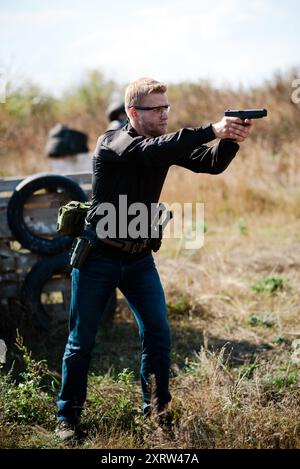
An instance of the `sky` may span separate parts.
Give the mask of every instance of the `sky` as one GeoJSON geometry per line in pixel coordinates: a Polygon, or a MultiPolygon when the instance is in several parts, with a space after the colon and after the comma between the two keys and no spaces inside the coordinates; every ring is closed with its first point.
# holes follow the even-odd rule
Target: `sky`
{"type": "Polygon", "coordinates": [[[41,86],[44,91],[57,95],[82,81],[87,71],[94,69],[100,70],[106,78],[124,84],[141,76],[150,76],[158,80],[175,83],[182,81],[210,80],[215,86],[255,86],[271,78],[277,71],[284,72],[292,67],[300,67],[299,30],[300,2],[295,0],[212,0],[121,0],[0,0],[0,77],[11,79],[26,79],[41,86]]]}

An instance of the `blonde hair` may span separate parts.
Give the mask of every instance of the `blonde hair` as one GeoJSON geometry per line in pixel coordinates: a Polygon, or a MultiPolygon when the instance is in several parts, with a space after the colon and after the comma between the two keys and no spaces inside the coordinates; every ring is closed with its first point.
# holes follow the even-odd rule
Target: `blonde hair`
{"type": "Polygon", "coordinates": [[[146,96],[152,93],[166,93],[167,89],[166,84],[157,81],[151,78],[145,77],[141,77],[128,85],[125,92],[125,110],[127,111],[129,106],[141,104],[142,99],[146,96]]]}

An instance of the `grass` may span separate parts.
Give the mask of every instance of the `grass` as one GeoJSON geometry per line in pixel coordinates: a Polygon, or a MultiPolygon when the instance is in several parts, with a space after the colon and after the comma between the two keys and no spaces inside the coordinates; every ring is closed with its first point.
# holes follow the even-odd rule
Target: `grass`
{"type": "MultiPolygon", "coordinates": [[[[218,176],[198,175],[177,167],[171,167],[161,198],[169,203],[199,201],[205,204],[205,245],[198,251],[186,251],[181,240],[165,240],[162,248],[155,257],[165,290],[172,336],[172,364],[170,385],[173,399],[169,407],[175,421],[171,433],[161,428],[157,420],[143,421],[140,409],[140,386],[138,378],[140,348],[137,327],[123,299],[119,298],[117,313],[111,326],[99,331],[91,365],[87,405],[83,415],[83,424],[88,436],[79,448],[300,448],[299,376],[300,356],[299,334],[300,252],[300,206],[299,177],[300,171],[299,110],[289,99],[291,76],[276,77],[264,86],[246,91],[216,90],[206,83],[174,85],[170,87],[169,98],[175,111],[170,114],[170,131],[186,125],[197,125],[205,119],[216,120],[227,107],[268,107],[269,118],[256,123],[250,140],[242,145],[239,153],[226,172],[218,176]]],[[[1,370],[0,448],[66,448],[53,434],[56,397],[60,380],[60,364],[66,338],[66,323],[42,335],[22,327],[23,343],[19,341],[17,350],[13,344],[17,318],[1,318],[2,329],[7,336],[9,364],[1,370]],[[8,373],[14,359],[13,371],[8,373]]],[[[46,169],[47,160],[42,151],[49,128],[57,121],[64,121],[88,133],[93,143],[106,125],[104,112],[111,86],[102,76],[93,75],[81,90],[74,90],[59,102],[49,99],[37,110],[30,103],[32,89],[15,95],[10,108],[0,107],[0,120],[4,146],[0,157],[9,163],[2,165],[2,175],[28,174],[46,169]]]]}
{"type": "MultiPolygon", "coordinates": [[[[77,447],[87,448],[298,448],[300,443],[299,416],[299,340],[297,336],[299,286],[297,224],[293,219],[286,219],[284,240],[279,256],[276,241],[268,243],[266,232],[258,229],[262,221],[256,217],[256,221],[248,220],[247,224],[252,227],[246,236],[236,229],[236,222],[218,229],[213,224],[207,233],[204,247],[191,255],[183,251],[177,252],[175,246],[166,246],[155,256],[166,292],[169,316],[173,339],[171,381],[172,401],[170,407],[174,422],[171,434],[161,428],[155,419],[145,423],[140,412],[140,387],[138,377],[140,344],[136,325],[123,300],[119,299],[118,310],[112,327],[99,332],[91,366],[87,404],[83,416],[83,426],[89,437],[77,447]],[[278,278],[287,280],[275,292],[253,290],[250,286],[264,278],[278,278]],[[225,239],[227,243],[219,243],[217,239],[225,239]],[[118,351],[113,345],[118,340],[118,351]]],[[[65,331],[63,327],[61,336],[49,333],[47,337],[48,348],[43,350],[27,337],[33,349],[31,356],[24,345],[19,343],[19,352],[25,361],[22,375],[18,374],[15,382],[2,372],[2,408],[7,410],[0,415],[2,431],[0,437],[1,447],[28,448],[53,448],[72,447],[58,441],[53,432],[56,396],[58,389],[61,355],[65,339],[65,331]]]]}

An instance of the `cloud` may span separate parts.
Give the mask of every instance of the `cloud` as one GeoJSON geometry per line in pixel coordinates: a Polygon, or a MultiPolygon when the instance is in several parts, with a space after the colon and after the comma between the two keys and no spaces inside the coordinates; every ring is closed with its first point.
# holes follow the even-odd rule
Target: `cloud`
{"type": "Polygon", "coordinates": [[[211,2],[195,0],[170,0],[145,2],[137,0],[106,2],[90,0],[87,4],[80,1],[53,0],[48,8],[39,6],[39,10],[29,11],[4,11],[0,23],[2,41],[2,58],[12,57],[18,61],[18,66],[31,78],[53,89],[60,90],[80,79],[84,70],[96,68],[101,69],[106,76],[120,82],[125,82],[142,75],[148,75],[168,81],[196,80],[200,78],[210,79],[216,84],[227,82],[231,84],[252,84],[269,75],[279,65],[292,64],[296,56],[296,43],[292,42],[292,28],[286,28],[281,23],[297,16],[284,5],[272,0],[244,2],[237,0],[215,0],[211,2]]]}
{"type": "Polygon", "coordinates": [[[4,27],[8,25],[12,29],[16,30],[21,27],[28,28],[35,26],[36,27],[45,26],[57,26],[58,23],[69,21],[79,16],[78,12],[67,9],[44,9],[46,10],[34,11],[7,11],[1,12],[0,21],[0,26],[4,27]]]}
{"type": "Polygon", "coordinates": [[[196,79],[200,76],[221,74],[228,78],[226,71],[227,65],[236,60],[232,55],[232,49],[238,50],[233,40],[232,33],[237,27],[254,19],[259,7],[259,1],[244,5],[241,10],[239,0],[214,1],[213,5],[193,0],[186,0],[184,4],[180,1],[164,2],[160,5],[148,5],[132,13],[129,21],[124,21],[122,25],[110,23],[108,28],[101,28],[84,37],[80,37],[71,44],[68,49],[70,57],[72,50],[76,50],[81,64],[86,68],[99,67],[123,79],[130,79],[137,76],[147,74],[154,75],[160,78],[169,80],[196,79]]]}

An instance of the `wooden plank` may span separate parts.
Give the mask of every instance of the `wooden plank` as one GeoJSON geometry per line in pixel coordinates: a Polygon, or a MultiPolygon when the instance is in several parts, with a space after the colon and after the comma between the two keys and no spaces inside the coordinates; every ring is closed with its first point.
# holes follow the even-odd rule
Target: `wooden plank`
{"type": "MultiPolygon", "coordinates": [[[[10,192],[14,191],[18,184],[22,181],[29,176],[17,176],[19,177],[14,177],[0,178],[0,192],[10,192]]],[[[88,172],[84,173],[80,172],[74,172],[76,173],[71,173],[61,174],[64,176],[68,177],[77,182],[81,185],[84,184],[91,184],[92,173],[88,172]]],[[[52,174],[50,173],[41,173],[41,176],[48,174],[52,174]]]]}
{"type": "Polygon", "coordinates": [[[16,269],[16,260],[14,257],[6,258],[0,256],[0,277],[1,279],[1,274],[5,272],[14,272],[16,269]]]}
{"type": "Polygon", "coordinates": [[[17,283],[13,284],[0,283],[0,298],[8,299],[9,298],[18,298],[19,296],[21,286],[20,282],[18,285],[17,283]]]}
{"type": "MultiPolygon", "coordinates": [[[[58,212],[59,207],[51,207],[47,208],[33,208],[29,210],[24,210],[24,220],[29,229],[34,233],[41,236],[44,235],[51,235],[55,237],[58,236],[56,229],[56,224],[58,212]]],[[[4,238],[13,239],[13,237],[8,226],[6,210],[0,209],[0,238],[4,238]]]]}
{"type": "MultiPolygon", "coordinates": [[[[5,264],[14,265],[14,271],[28,271],[36,262],[43,257],[28,251],[29,252],[16,251],[12,250],[8,251],[4,249],[0,245],[0,265],[4,266],[3,271],[10,271],[5,267],[5,264]]],[[[1,267],[0,270],[1,271],[1,267]]]]}
{"type": "MultiPolygon", "coordinates": [[[[62,291],[69,291],[70,287],[70,278],[67,274],[66,276],[58,277],[56,278],[54,277],[48,280],[46,284],[43,287],[43,291],[47,292],[62,291]]],[[[20,283],[22,283],[28,272],[25,271],[21,272],[12,272],[0,273],[0,280],[3,284],[5,283],[10,285],[20,283]]]]}
{"type": "MultiPolygon", "coordinates": [[[[58,204],[58,200],[53,194],[49,202],[44,196],[40,196],[40,202],[50,203],[50,207],[36,207],[33,205],[29,205],[29,208],[25,207],[24,211],[24,215],[25,223],[28,225],[29,229],[38,235],[46,234],[47,235],[52,234],[56,234],[56,223],[58,211],[60,206],[69,201],[67,200],[58,204]]],[[[7,216],[6,207],[0,207],[0,238],[2,239],[6,238],[9,239],[13,239],[12,233],[10,232],[7,221],[7,216]]]]}
{"type": "Polygon", "coordinates": [[[29,272],[30,269],[35,265],[37,261],[41,259],[41,257],[36,254],[28,252],[28,254],[18,253],[16,255],[16,270],[19,271],[24,271],[29,272]]]}
{"type": "MultiPolygon", "coordinates": [[[[55,194],[51,194],[51,200],[49,200],[49,195],[44,195],[38,194],[40,195],[33,195],[32,198],[37,198],[37,196],[40,200],[41,204],[46,203],[48,203],[48,205],[53,205],[57,204],[59,206],[64,204],[70,201],[70,197],[66,198],[66,202],[64,200],[60,200],[61,196],[61,194],[58,195],[58,197],[55,197],[55,194]]],[[[9,202],[11,196],[7,197],[1,197],[0,195],[0,209],[6,208],[9,202]]],[[[92,195],[92,188],[82,187],[86,194],[88,199],[90,199],[92,195]]]]}
{"type": "MultiPolygon", "coordinates": [[[[29,209],[26,208],[24,211],[24,216],[25,222],[29,228],[32,232],[38,235],[56,235],[56,224],[58,212],[60,205],[48,207],[41,208],[37,208],[33,207],[29,209]]],[[[8,226],[7,219],[7,215],[6,208],[0,208],[0,239],[14,239],[12,234],[8,226]]]]}
{"type": "MultiPolygon", "coordinates": [[[[2,257],[0,252],[0,273],[3,280],[13,280],[13,275],[21,277],[19,278],[24,278],[31,269],[39,260],[46,259],[46,257],[35,254],[30,252],[26,253],[10,251],[12,253],[11,257],[2,257]],[[6,277],[3,276],[6,275],[6,277]]],[[[68,270],[57,275],[59,276],[53,278],[69,279],[69,275],[68,270]]]]}
{"type": "Polygon", "coordinates": [[[46,235],[52,235],[55,237],[59,236],[56,231],[56,224],[58,212],[58,207],[51,207],[49,208],[33,208],[24,212],[24,219],[25,223],[31,232],[39,236],[46,235]]]}
{"type": "MultiPolygon", "coordinates": [[[[2,282],[0,277],[1,284],[0,282],[0,296],[1,300],[4,299],[15,298],[19,298],[22,286],[22,279],[20,274],[19,277],[15,276],[13,282],[2,282]]],[[[70,279],[51,279],[43,286],[42,292],[45,293],[62,292],[62,294],[66,293],[66,301],[63,303],[69,303],[70,293],[70,279]]]]}
{"type": "Polygon", "coordinates": [[[91,184],[92,180],[92,173],[90,172],[82,173],[84,172],[78,172],[74,173],[62,174],[64,175],[68,177],[69,177],[75,181],[81,186],[85,184],[91,184]]]}
{"type": "Polygon", "coordinates": [[[35,193],[27,199],[24,205],[24,210],[39,208],[58,207],[69,202],[70,198],[66,193],[48,192],[42,193],[35,193]]]}
{"type": "MultiPolygon", "coordinates": [[[[51,320],[51,323],[49,327],[50,327],[54,324],[52,323],[61,322],[67,322],[68,318],[68,308],[65,307],[63,303],[54,303],[50,304],[47,304],[43,305],[44,308],[49,315],[51,320]]],[[[2,314],[11,314],[13,313],[13,309],[11,309],[9,302],[2,304],[0,301],[0,309],[2,314]]]]}
{"type": "Polygon", "coordinates": [[[0,209],[6,208],[10,199],[10,197],[0,197],[0,209]]]}
{"type": "MultiPolygon", "coordinates": [[[[25,177],[14,177],[8,178],[0,179],[0,299],[0,310],[9,309],[9,303],[11,299],[15,299],[19,301],[21,288],[25,277],[32,267],[42,257],[32,253],[12,250],[9,242],[13,237],[8,227],[6,209],[12,192],[15,188],[25,177]]],[[[31,196],[26,203],[24,210],[24,218],[29,228],[38,235],[43,235],[46,237],[50,235],[56,236],[56,220],[59,207],[70,200],[68,197],[64,197],[64,193],[45,193],[45,191],[39,191],[31,196]]],[[[55,276],[46,283],[43,288],[43,301],[52,301],[51,294],[54,294],[55,300],[59,299],[58,303],[44,305],[45,309],[53,316],[55,320],[67,320],[70,301],[70,278],[68,274],[64,274],[61,276],[55,276]],[[50,293],[50,298],[46,298],[50,293]]],[[[91,173],[67,173],[66,175],[81,185],[90,199],[92,193],[91,186],[91,173]]]]}
{"type": "Polygon", "coordinates": [[[62,278],[58,279],[52,278],[44,285],[43,292],[49,293],[52,292],[66,292],[70,291],[70,278],[62,278]]]}
{"type": "Polygon", "coordinates": [[[11,284],[14,283],[22,283],[27,273],[28,272],[18,272],[20,273],[12,272],[1,272],[0,275],[0,282],[3,283],[7,282],[11,284]]]}
{"type": "Polygon", "coordinates": [[[6,209],[0,209],[0,239],[5,239],[9,240],[13,239],[12,233],[11,232],[8,226],[7,219],[6,209]]]}

